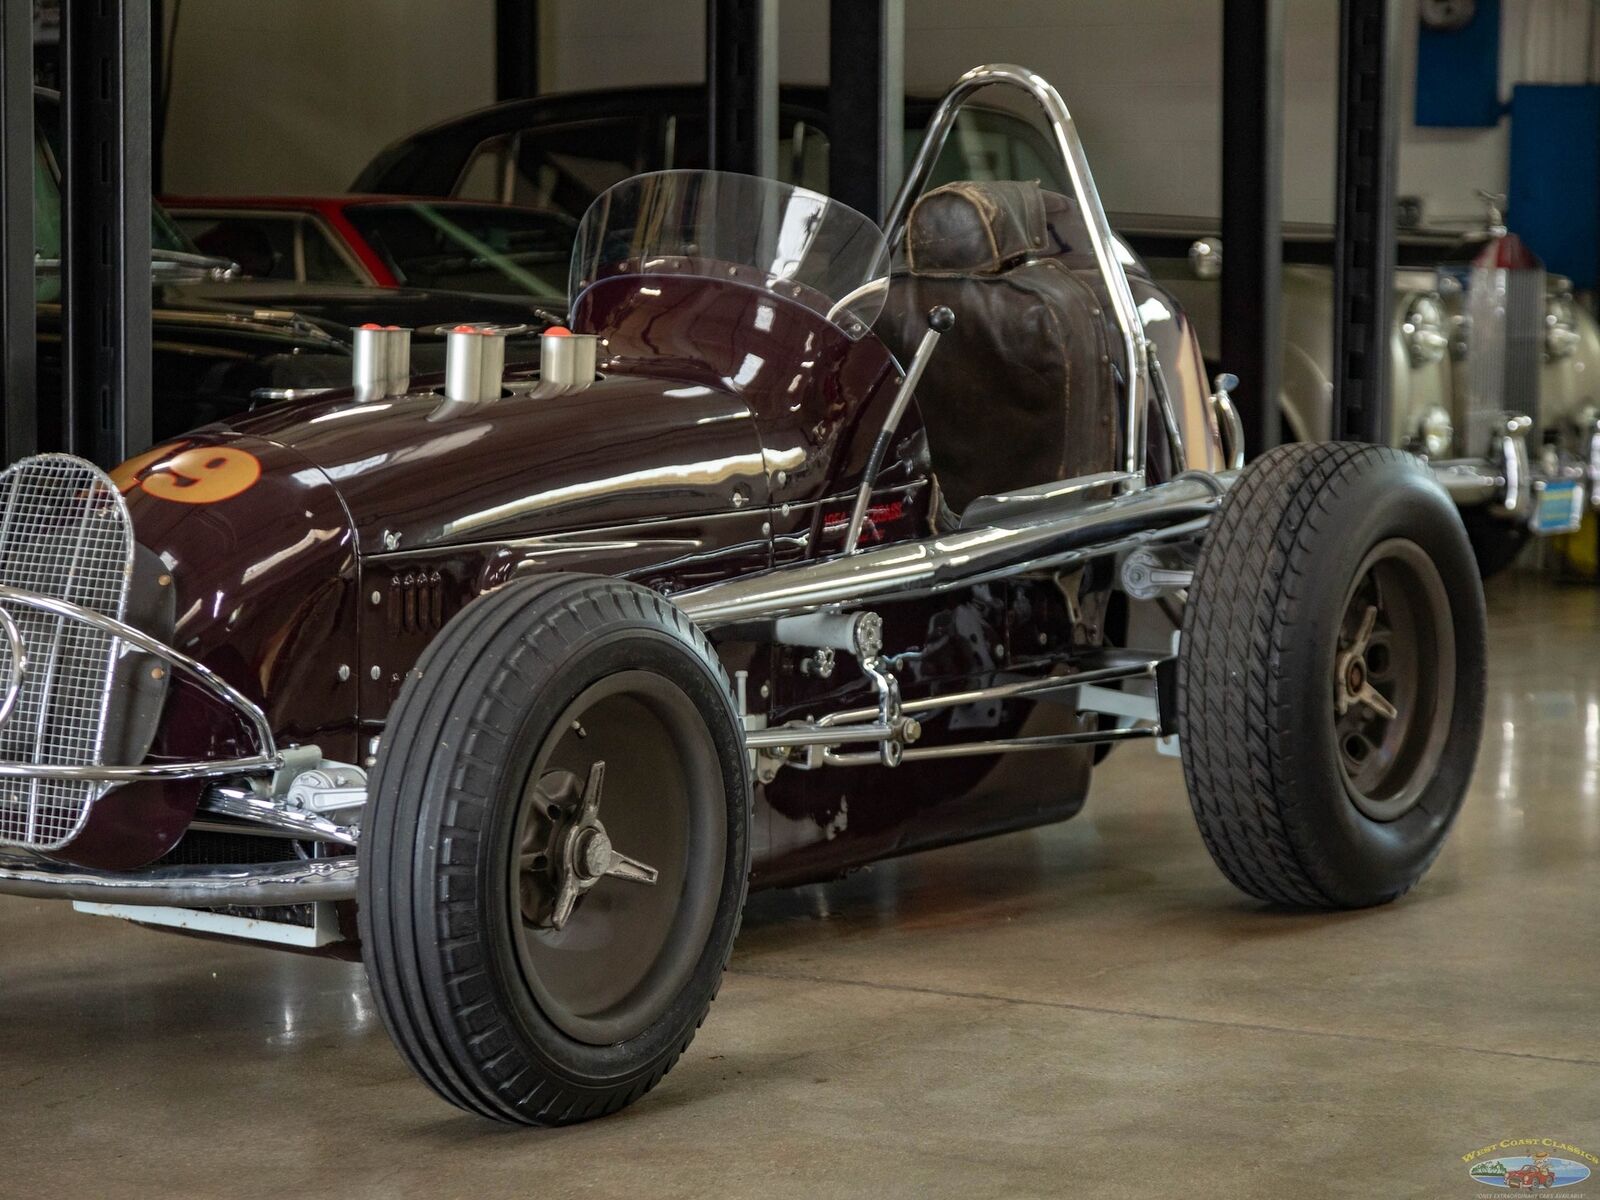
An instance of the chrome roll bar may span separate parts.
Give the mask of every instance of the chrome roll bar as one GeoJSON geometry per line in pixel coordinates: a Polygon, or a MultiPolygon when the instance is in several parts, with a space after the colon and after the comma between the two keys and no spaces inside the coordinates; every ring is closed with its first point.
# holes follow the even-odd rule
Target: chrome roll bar
{"type": "Polygon", "coordinates": [[[1115,252],[1114,238],[1075,124],[1059,92],[1041,76],[1017,65],[995,64],[976,67],[960,77],[940,103],[886,220],[886,236],[891,253],[900,244],[913,201],[922,192],[953,127],[960,107],[975,91],[994,85],[1014,86],[1027,94],[1042,108],[1082,210],[1095,262],[1109,295],[1111,306],[1122,340],[1127,369],[1127,404],[1120,467],[1127,475],[1123,490],[1135,490],[1144,485],[1147,447],[1146,419],[1151,383],[1143,325],[1124,270],[1115,252]]]}
{"type": "Polygon", "coordinates": [[[125,623],[73,603],[0,584],[0,605],[14,603],[95,627],[190,674],[218,698],[241,715],[253,731],[259,748],[257,754],[231,759],[132,766],[96,765],[78,766],[0,762],[0,778],[31,779],[58,779],[114,783],[181,778],[216,777],[275,770],[282,763],[268,721],[258,706],[205,665],[125,623]]]}

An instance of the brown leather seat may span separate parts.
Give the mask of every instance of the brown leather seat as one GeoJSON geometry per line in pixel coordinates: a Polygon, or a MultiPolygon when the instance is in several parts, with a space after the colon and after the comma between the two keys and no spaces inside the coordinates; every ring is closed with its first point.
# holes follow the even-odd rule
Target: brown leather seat
{"type": "Polygon", "coordinates": [[[977,497],[1113,468],[1118,387],[1112,363],[1120,357],[1109,344],[1095,285],[1085,278],[1088,248],[1075,203],[1032,182],[956,182],[927,193],[915,204],[908,221],[905,269],[895,275],[877,330],[904,363],[927,328],[927,312],[936,305],[948,305],[957,316],[953,329],[942,338],[915,398],[926,426],[929,454],[945,503],[958,514],[977,497]]]}

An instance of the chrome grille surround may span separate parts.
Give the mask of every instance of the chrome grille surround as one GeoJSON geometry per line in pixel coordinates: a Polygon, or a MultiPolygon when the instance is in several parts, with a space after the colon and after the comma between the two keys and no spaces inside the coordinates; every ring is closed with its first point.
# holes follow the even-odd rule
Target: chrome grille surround
{"type": "MultiPolygon", "coordinates": [[[[45,454],[23,459],[0,473],[0,585],[54,599],[121,622],[133,572],[134,540],[127,504],[111,479],[95,465],[66,454],[45,454]]],[[[12,603],[4,607],[7,631],[16,627],[25,660],[18,666],[13,639],[0,636],[0,685],[15,702],[0,724],[0,762],[67,768],[100,766],[113,676],[122,641],[109,630],[35,607],[12,603]]],[[[95,801],[108,789],[104,781],[47,777],[0,780],[0,844],[40,851],[60,850],[80,832],[95,801]]]]}
{"type": "Polygon", "coordinates": [[[1457,417],[1458,451],[1471,455],[1487,455],[1508,412],[1533,417],[1537,429],[1543,351],[1546,275],[1539,267],[1507,267],[1482,262],[1474,264],[1466,278],[1465,310],[1468,322],[1463,397],[1457,417]]]}

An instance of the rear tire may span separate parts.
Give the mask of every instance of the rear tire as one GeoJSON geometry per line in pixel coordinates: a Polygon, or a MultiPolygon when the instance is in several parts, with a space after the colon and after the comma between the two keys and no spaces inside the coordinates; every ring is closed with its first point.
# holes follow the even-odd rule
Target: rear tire
{"type": "Polygon", "coordinates": [[[750,792],[742,732],[725,672],[708,642],[677,608],[644,588],[605,578],[560,576],[514,582],[475,601],[445,626],[408,677],[388,721],[360,846],[360,920],[368,977],[380,1013],[403,1057],[437,1093],[467,1111],[509,1124],[560,1125],[615,1112],[650,1090],[674,1064],[707,1014],[731,951],[747,890],[750,792]],[[561,907],[565,883],[577,889],[561,907]]]}
{"type": "Polygon", "coordinates": [[[1229,879],[1252,897],[1315,908],[1354,908],[1387,903],[1411,888],[1435,858],[1466,793],[1482,733],[1485,644],[1483,597],[1470,547],[1455,508],[1417,459],[1398,450],[1354,443],[1301,443],[1275,448],[1247,467],[1226,497],[1207,535],[1187,601],[1178,668],[1177,716],[1183,765],[1191,803],[1207,848],[1229,879]]]}

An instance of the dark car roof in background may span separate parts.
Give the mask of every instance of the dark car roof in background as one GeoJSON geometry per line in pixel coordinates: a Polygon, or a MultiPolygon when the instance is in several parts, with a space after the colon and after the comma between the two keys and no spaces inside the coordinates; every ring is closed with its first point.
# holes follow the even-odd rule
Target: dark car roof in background
{"type": "MultiPolygon", "coordinates": [[[[469,155],[485,140],[535,125],[685,110],[704,103],[706,89],[704,84],[676,84],[557,93],[495,103],[439,122],[393,142],[372,159],[352,185],[351,191],[423,195],[446,194],[453,188],[469,155]]],[[[1217,235],[1221,223],[1216,218],[1125,212],[1109,214],[1113,226],[1142,256],[1185,257],[1194,238],[1217,235]]],[[[1481,242],[1486,235],[1463,224],[1459,227],[1415,228],[1396,231],[1400,266],[1431,266],[1460,254],[1463,246],[1481,242]]],[[[1286,222],[1283,227],[1286,262],[1331,264],[1333,226],[1325,223],[1286,222]]],[[[828,89],[822,85],[782,84],[779,91],[780,105],[824,115],[829,107],[828,89]]],[[[930,118],[938,100],[929,96],[907,95],[908,126],[919,128],[930,118]]]]}
{"type": "MultiPolygon", "coordinates": [[[[459,166],[483,140],[538,124],[645,115],[667,110],[686,110],[703,106],[707,90],[703,84],[672,84],[623,89],[603,89],[557,93],[495,103],[440,121],[399,139],[382,149],[363,169],[349,188],[353,192],[397,192],[414,195],[447,193],[459,175],[459,166]],[[451,155],[415,155],[408,152],[418,146],[451,147],[451,155]]],[[[779,104],[824,115],[828,110],[828,88],[819,84],[782,84],[779,90],[779,104]]],[[[906,96],[907,112],[915,118],[930,116],[937,99],[918,95],[906,96]]]]}

